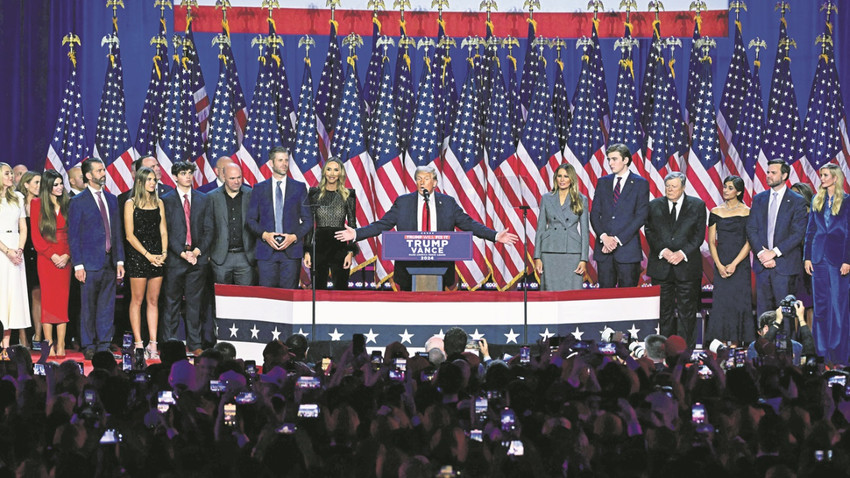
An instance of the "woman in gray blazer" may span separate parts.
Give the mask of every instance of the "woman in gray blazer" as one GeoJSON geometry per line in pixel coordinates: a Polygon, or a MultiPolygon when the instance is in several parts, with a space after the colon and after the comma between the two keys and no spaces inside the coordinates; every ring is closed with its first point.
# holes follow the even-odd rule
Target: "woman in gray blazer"
{"type": "Polygon", "coordinates": [[[536,233],[534,259],[536,272],[541,278],[542,289],[549,291],[574,290],[582,288],[589,250],[588,199],[578,191],[578,182],[576,172],[572,165],[562,163],[555,171],[553,181],[553,190],[541,198],[536,233]]]}

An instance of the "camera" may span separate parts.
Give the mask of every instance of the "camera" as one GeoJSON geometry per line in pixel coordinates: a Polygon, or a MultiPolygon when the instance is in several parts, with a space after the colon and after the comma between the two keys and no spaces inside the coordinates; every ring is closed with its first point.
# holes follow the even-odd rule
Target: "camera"
{"type": "Polygon", "coordinates": [[[785,319],[795,320],[796,316],[794,305],[798,299],[793,294],[789,294],[780,302],[779,306],[785,319]]]}
{"type": "Polygon", "coordinates": [[[636,358],[640,358],[644,356],[646,352],[645,347],[645,342],[633,342],[629,344],[629,350],[632,356],[636,358]]]}

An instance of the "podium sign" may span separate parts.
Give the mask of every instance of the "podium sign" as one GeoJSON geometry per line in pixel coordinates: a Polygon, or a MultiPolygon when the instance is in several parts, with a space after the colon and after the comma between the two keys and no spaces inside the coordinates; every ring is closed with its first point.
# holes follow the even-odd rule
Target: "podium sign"
{"type": "Polygon", "coordinates": [[[438,231],[432,232],[410,231],[389,231],[382,234],[383,247],[382,260],[409,261],[463,261],[472,259],[472,232],[438,231]]]}

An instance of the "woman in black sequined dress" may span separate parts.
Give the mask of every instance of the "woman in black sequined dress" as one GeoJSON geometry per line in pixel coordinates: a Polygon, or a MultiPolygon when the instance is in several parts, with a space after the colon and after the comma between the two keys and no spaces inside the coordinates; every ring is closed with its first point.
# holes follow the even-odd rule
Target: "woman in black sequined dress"
{"type": "MultiPolygon", "coordinates": [[[[316,223],[315,246],[316,255],[315,259],[316,289],[327,289],[327,279],[329,272],[332,279],[334,290],[347,290],[350,269],[354,256],[358,250],[354,242],[347,244],[334,239],[334,233],[344,229],[345,224],[356,229],[356,200],[354,190],[345,187],[346,176],[344,166],[339,159],[331,156],[324,165],[319,186],[311,188],[307,194],[315,214],[314,218],[316,223]]],[[[311,264],[314,238],[312,229],[305,238],[304,247],[304,265],[309,268],[311,264]]]]}

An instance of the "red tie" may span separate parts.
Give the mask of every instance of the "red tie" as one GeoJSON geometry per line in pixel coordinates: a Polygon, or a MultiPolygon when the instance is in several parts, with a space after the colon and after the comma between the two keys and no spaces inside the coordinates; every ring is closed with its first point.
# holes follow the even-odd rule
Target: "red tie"
{"type": "Polygon", "coordinates": [[[103,223],[105,231],[105,238],[106,236],[105,244],[106,252],[109,252],[111,249],[111,231],[107,211],[107,209],[102,196],[102,191],[97,191],[98,205],[103,223]]]}
{"type": "Polygon", "coordinates": [[[185,244],[188,246],[192,244],[191,230],[190,219],[191,208],[190,203],[188,198],[188,194],[184,194],[184,201],[183,206],[185,218],[186,226],[186,237],[185,244]]]}
{"type": "Polygon", "coordinates": [[[430,220],[430,212],[429,201],[425,198],[423,210],[422,208],[421,229],[423,231],[431,231],[430,220]]]}

